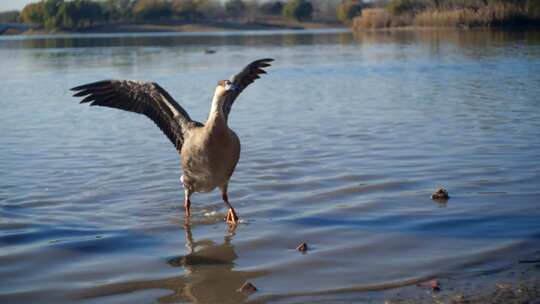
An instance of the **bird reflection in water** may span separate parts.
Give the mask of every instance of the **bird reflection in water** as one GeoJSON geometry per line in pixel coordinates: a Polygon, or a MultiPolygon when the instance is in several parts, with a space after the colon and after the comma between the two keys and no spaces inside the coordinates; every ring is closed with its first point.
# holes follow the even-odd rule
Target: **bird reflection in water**
{"type": "Polygon", "coordinates": [[[181,267],[186,271],[182,276],[156,280],[128,282],[101,286],[86,293],[83,298],[90,298],[108,296],[119,296],[140,291],[160,289],[165,289],[173,292],[157,298],[158,303],[176,303],[180,302],[203,303],[240,303],[246,301],[250,294],[237,291],[246,281],[264,275],[266,271],[236,271],[234,268],[237,257],[232,241],[235,234],[235,228],[229,228],[224,237],[223,243],[217,244],[210,239],[196,241],[193,237],[192,228],[188,219],[184,226],[185,230],[186,246],[188,250],[187,254],[169,259],[168,264],[173,267],[181,267]]]}
{"type": "Polygon", "coordinates": [[[186,246],[188,247],[188,254],[174,258],[169,260],[169,264],[174,267],[181,267],[185,269],[184,283],[182,287],[175,290],[175,293],[161,298],[160,302],[170,303],[180,300],[188,300],[194,303],[237,303],[242,302],[247,299],[248,294],[236,291],[242,284],[249,279],[263,275],[263,271],[257,272],[246,272],[233,270],[235,261],[237,257],[231,242],[235,234],[235,228],[229,229],[222,244],[215,244],[212,240],[194,241],[190,222],[186,220],[185,227],[186,246]]]}

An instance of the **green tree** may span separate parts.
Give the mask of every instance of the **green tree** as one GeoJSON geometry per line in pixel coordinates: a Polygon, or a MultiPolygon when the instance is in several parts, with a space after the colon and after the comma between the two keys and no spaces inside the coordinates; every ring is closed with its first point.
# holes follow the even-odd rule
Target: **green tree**
{"type": "Polygon", "coordinates": [[[363,6],[361,1],[355,0],[350,0],[343,2],[336,7],[336,11],[337,19],[342,22],[348,24],[352,21],[353,18],[361,14],[361,13],[363,6]]]}
{"type": "Polygon", "coordinates": [[[103,20],[103,12],[100,3],[89,0],[74,0],[65,2],[61,5],[57,13],[56,17],[59,21],[59,27],[66,29],[81,29],[93,26],[94,24],[103,20]]]}
{"type": "Polygon", "coordinates": [[[273,2],[267,2],[262,4],[259,8],[262,14],[267,15],[279,15],[282,13],[283,9],[283,3],[280,1],[275,1],[273,2]]]}
{"type": "Polygon", "coordinates": [[[241,0],[228,0],[225,4],[225,11],[227,15],[228,16],[234,18],[238,18],[243,16],[245,12],[246,8],[246,7],[245,3],[241,0]]]}
{"type": "Polygon", "coordinates": [[[61,26],[61,22],[62,22],[61,18],[58,14],[62,5],[64,4],[64,0],[45,0],[43,1],[44,13],[44,24],[47,29],[51,29],[58,28],[61,26]]]}
{"type": "Polygon", "coordinates": [[[125,21],[131,19],[131,11],[133,4],[133,0],[107,0],[101,3],[101,8],[104,19],[110,21],[125,21]]]}
{"type": "Polygon", "coordinates": [[[61,27],[65,29],[76,29],[80,18],[79,13],[78,5],[77,1],[70,1],[62,4],[57,14],[61,24],[61,27]]]}
{"type": "Polygon", "coordinates": [[[283,14],[286,18],[293,19],[299,21],[306,21],[312,19],[313,7],[309,1],[305,0],[289,0],[283,9],[283,14]]]}
{"type": "Polygon", "coordinates": [[[75,0],[78,2],[80,13],[80,18],[79,22],[77,26],[80,28],[90,27],[97,23],[101,22],[104,19],[101,5],[97,2],[90,0],[75,0]]]}
{"type": "Polygon", "coordinates": [[[44,0],[43,3],[45,15],[46,18],[54,18],[57,14],[64,1],[62,0],[44,0]]]}
{"type": "Polygon", "coordinates": [[[44,9],[43,2],[38,2],[36,3],[31,3],[25,6],[21,12],[21,19],[23,23],[44,25],[45,19],[45,14],[44,9]]]}

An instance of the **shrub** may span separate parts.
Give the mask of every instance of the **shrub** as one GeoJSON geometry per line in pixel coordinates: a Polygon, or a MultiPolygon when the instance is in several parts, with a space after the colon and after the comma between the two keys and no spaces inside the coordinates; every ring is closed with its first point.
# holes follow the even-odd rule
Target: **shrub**
{"type": "Polygon", "coordinates": [[[289,0],[283,9],[283,14],[286,18],[293,19],[300,21],[306,21],[312,19],[313,8],[312,4],[308,1],[304,0],[289,0]]]}
{"type": "Polygon", "coordinates": [[[348,24],[352,21],[353,18],[361,14],[362,9],[362,5],[360,1],[350,0],[340,4],[336,7],[337,19],[342,22],[348,24]]]}

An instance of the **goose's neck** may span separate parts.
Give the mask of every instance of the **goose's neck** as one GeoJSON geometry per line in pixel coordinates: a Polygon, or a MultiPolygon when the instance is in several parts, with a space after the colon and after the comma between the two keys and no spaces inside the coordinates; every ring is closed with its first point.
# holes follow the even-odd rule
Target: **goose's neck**
{"type": "Polygon", "coordinates": [[[227,121],[225,115],[223,111],[223,103],[222,96],[220,96],[214,95],[211,106],[210,112],[207,120],[207,124],[213,126],[221,124],[227,125],[227,121]]]}

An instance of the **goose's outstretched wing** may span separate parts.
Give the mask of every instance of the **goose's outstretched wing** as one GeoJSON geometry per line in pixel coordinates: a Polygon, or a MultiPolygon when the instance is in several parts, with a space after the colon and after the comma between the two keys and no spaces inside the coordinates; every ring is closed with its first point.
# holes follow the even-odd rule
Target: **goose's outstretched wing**
{"type": "Polygon", "coordinates": [[[261,74],[267,74],[263,68],[269,67],[271,62],[275,59],[267,58],[257,60],[249,64],[239,73],[233,76],[230,80],[235,86],[236,90],[229,94],[223,105],[223,111],[228,119],[230,111],[235,100],[245,88],[259,78],[261,74]]]}
{"type": "Polygon", "coordinates": [[[70,90],[77,92],[72,96],[77,97],[85,97],[80,103],[90,103],[91,106],[103,106],[120,109],[146,115],[159,127],[175,146],[178,151],[181,150],[184,139],[183,134],[186,130],[193,122],[186,111],[162,88],[157,83],[141,82],[126,80],[104,80],[75,87],[70,90]]]}

